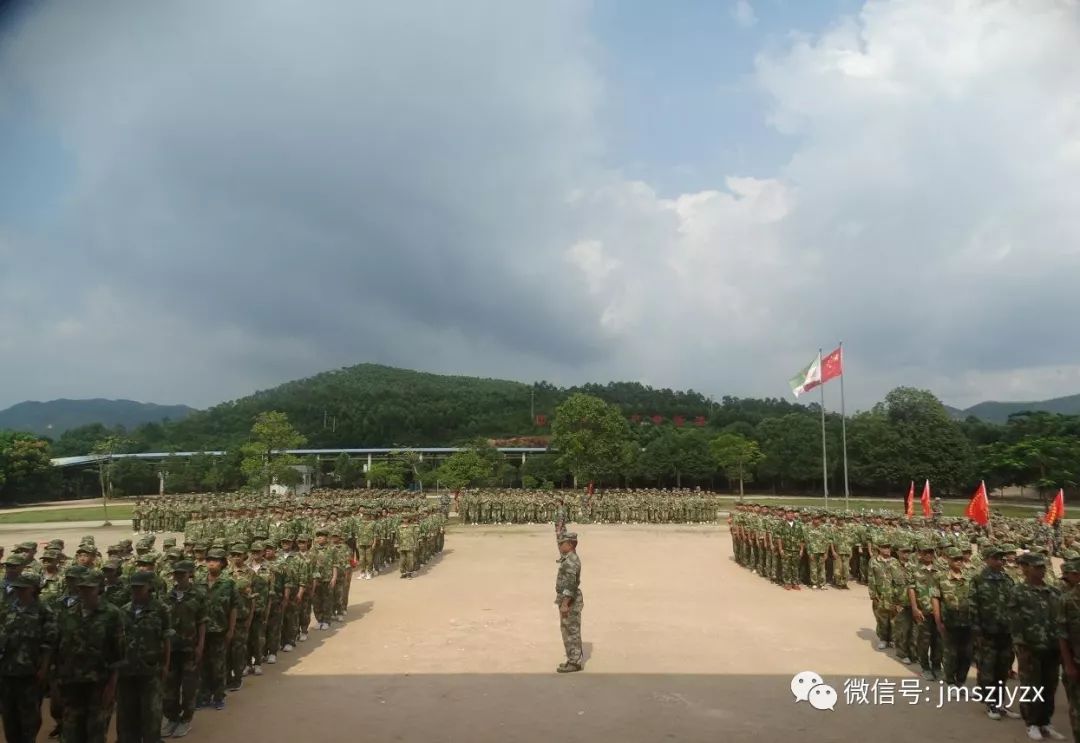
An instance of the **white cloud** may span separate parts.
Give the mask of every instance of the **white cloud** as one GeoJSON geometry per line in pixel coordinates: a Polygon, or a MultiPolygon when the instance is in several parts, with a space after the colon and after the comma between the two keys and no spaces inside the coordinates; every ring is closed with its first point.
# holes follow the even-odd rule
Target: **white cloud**
{"type": "Polygon", "coordinates": [[[737,0],[731,8],[731,12],[732,16],[738,25],[743,28],[749,28],[754,26],[757,22],[757,18],[754,10],[749,0],[737,0]]]}

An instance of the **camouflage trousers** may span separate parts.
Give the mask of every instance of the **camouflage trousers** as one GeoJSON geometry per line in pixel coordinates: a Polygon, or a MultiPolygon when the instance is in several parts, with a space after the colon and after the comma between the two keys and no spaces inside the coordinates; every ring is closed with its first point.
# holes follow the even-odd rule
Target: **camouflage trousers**
{"type": "Polygon", "coordinates": [[[800,574],[801,560],[799,552],[785,549],[782,554],[781,571],[781,580],[783,584],[790,585],[800,583],[800,574]]]}
{"type": "Polygon", "coordinates": [[[809,555],[810,579],[811,586],[822,587],[825,585],[826,571],[826,553],[813,553],[809,555]]]}
{"type": "Polygon", "coordinates": [[[244,668],[249,664],[248,647],[248,633],[246,629],[248,618],[238,618],[234,635],[227,648],[226,673],[226,688],[230,689],[238,687],[242,681],[244,668]]]}
{"type": "Polygon", "coordinates": [[[105,743],[112,710],[103,708],[102,699],[105,684],[93,683],[77,683],[73,684],[61,684],[60,689],[63,707],[61,743],[105,743]]]}
{"type": "Polygon", "coordinates": [[[307,634],[310,626],[312,614],[314,590],[309,586],[304,595],[300,603],[299,612],[299,625],[300,633],[307,634]]]}
{"type": "Polygon", "coordinates": [[[347,592],[351,585],[352,571],[348,569],[340,571],[337,583],[333,592],[333,600],[332,609],[334,614],[343,614],[347,606],[347,592]]]}
{"type": "Polygon", "coordinates": [[[373,562],[373,546],[369,544],[367,545],[358,545],[359,561],[358,570],[363,573],[371,571],[374,567],[373,562]]]}
{"type": "Polygon", "coordinates": [[[860,553],[858,562],[859,568],[859,582],[866,584],[868,582],[869,572],[869,554],[864,548],[860,553]]]}
{"type": "Polygon", "coordinates": [[[913,620],[910,607],[906,606],[892,617],[892,641],[894,645],[896,657],[902,659],[910,659],[915,657],[916,653],[913,638],[913,620]]]}
{"type": "Polygon", "coordinates": [[[313,607],[316,621],[320,623],[329,621],[332,607],[333,597],[333,590],[330,586],[329,581],[320,581],[315,588],[313,602],[313,607]]]}
{"type": "Polygon", "coordinates": [[[224,632],[207,632],[205,636],[204,652],[201,671],[200,694],[201,698],[216,701],[222,701],[225,697],[225,689],[228,648],[226,646],[226,636],[224,632]]]}
{"type": "Polygon", "coordinates": [[[0,679],[0,716],[2,716],[5,740],[11,743],[34,743],[41,726],[42,693],[33,676],[8,676],[0,679]]]}
{"type": "Polygon", "coordinates": [[[875,599],[872,603],[873,612],[876,622],[875,632],[878,639],[887,643],[892,641],[892,624],[894,613],[891,605],[886,602],[875,599]]]}
{"type": "Polygon", "coordinates": [[[147,676],[129,676],[120,678],[117,695],[117,743],[158,743],[161,739],[160,730],[163,710],[162,683],[160,673],[147,676]]]}
{"type": "Polygon", "coordinates": [[[1074,743],[1080,743],[1080,707],[1080,683],[1069,680],[1067,676],[1063,675],[1062,680],[1068,702],[1070,725],[1073,732],[1074,743]]]}
{"type": "Polygon", "coordinates": [[[838,587],[846,588],[850,578],[850,564],[852,556],[850,553],[838,553],[833,565],[833,584],[838,587]]]}
{"type": "Polygon", "coordinates": [[[993,634],[976,636],[974,657],[977,669],[977,682],[980,687],[996,687],[1000,684],[1004,684],[1008,679],[1014,655],[1012,642],[1010,634],[993,634]]]}
{"type": "Polygon", "coordinates": [[[944,681],[948,684],[965,685],[971,667],[973,655],[973,647],[972,630],[970,626],[951,626],[947,624],[945,630],[945,635],[942,639],[943,649],[943,663],[944,681]]]}
{"type": "Polygon", "coordinates": [[[1043,701],[1021,702],[1021,714],[1026,725],[1043,727],[1050,725],[1055,708],[1055,697],[1060,677],[1060,655],[1057,647],[1038,649],[1017,645],[1015,649],[1018,669],[1018,685],[1043,689],[1043,701]]]}
{"type": "Polygon", "coordinates": [[[247,654],[249,659],[253,659],[254,665],[261,665],[262,662],[266,655],[267,623],[267,615],[265,609],[261,608],[257,608],[248,635],[248,641],[247,654]]]}
{"type": "Polygon", "coordinates": [[[924,612],[924,620],[920,623],[915,623],[914,628],[915,636],[914,640],[916,655],[915,659],[924,671],[931,670],[936,673],[940,670],[943,658],[942,640],[939,634],[935,621],[929,612],[924,612]]]}
{"type": "Polygon", "coordinates": [[[400,552],[400,570],[401,574],[406,574],[414,572],[416,569],[416,556],[415,551],[402,549],[400,552]]]}
{"type": "Polygon", "coordinates": [[[164,685],[162,705],[165,717],[174,722],[179,721],[190,722],[194,714],[199,684],[199,667],[195,660],[194,650],[172,651],[169,671],[164,685]]]}
{"type": "Polygon", "coordinates": [[[565,615],[560,614],[560,628],[565,651],[568,662],[581,665],[582,658],[581,619],[583,607],[583,597],[580,590],[571,604],[569,612],[565,615]]]}
{"type": "Polygon", "coordinates": [[[282,615],[282,632],[281,641],[283,647],[286,644],[295,645],[299,631],[299,603],[294,599],[290,599],[289,603],[283,608],[282,615]]]}
{"type": "Polygon", "coordinates": [[[276,600],[272,599],[266,623],[266,639],[265,652],[268,654],[277,654],[282,645],[283,612],[280,597],[276,600]]]}

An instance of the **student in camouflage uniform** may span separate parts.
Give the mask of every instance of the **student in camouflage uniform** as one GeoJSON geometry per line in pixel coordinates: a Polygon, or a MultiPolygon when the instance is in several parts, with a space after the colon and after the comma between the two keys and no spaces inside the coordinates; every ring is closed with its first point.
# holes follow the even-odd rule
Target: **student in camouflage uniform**
{"type": "Polygon", "coordinates": [[[1051,726],[1061,662],[1058,623],[1060,611],[1060,591],[1045,584],[1046,558],[1037,553],[1025,553],[1019,562],[1026,581],[1016,586],[1010,595],[1008,606],[1011,633],[1017,659],[1019,686],[1043,689],[1042,701],[1021,702],[1021,712],[1030,738],[1061,736],[1051,726]]]}
{"type": "Polygon", "coordinates": [[[78,581],[78,603],[57,615],[56,677],[63,702],[62,739],[63,743],[105,743],[107,729],[116,697],[119,669],[124,659],[125,636],[123,618],[119,609],[101,600],[100,592],[103,578],[100,572],[89,569],[78,581]]]}
{"type": "Polygon", "coordinates": [[[303,590],[298,592],[299,606],[298,620],[299,624],[299,635],[292,641],[307,642],[313,608],[313,602],[316,583],[318,579],[318,572],[315,557],[310,549],[311,543],[311,538],[307,536],[300,536],[297,540],[297,551],[294,557],[299,583],[303,590]]]}
{"type": "Polygon", "coordinates": [[[943,646],[943,666],[945,682],[950,685],[962,686],[966,684],[972,661],[973,641],[971,628],[969,595],[971,586],[965,568],[963,551],[957,547],[948,549],[949,570],[940,576],[932,593],[933,615],[943,646]]]}
{"type": "MultiPolygon", "coordinates": [[[[1006,683],[1011,669],[1013,653],[1008,604],[1014,585],[1012,578],[1004,571],[1005,557],[1012,545],[1003,545],[989,548],[985,557],[986,567],[972,579],[969,595],[970,615],[975,648],[978,686],[985,688],[993,688],[1006,683]]],[[[987,715],[994,720],[1000,720],[1005,711],[1001,705],[987,704],[987,715]]]]}
{"type": "Polygon", "coordinates": [[[912,573],[907,592],[911,608],[915,640],[916,660],[921,666],[924,678],[928,680],[936,679],[940,675],[942,659],[941,641],[933,616],[932,597],[937,588],[938,572],[934,565],[935,552],[933,546],[924,542],[919,545],[919,564],[912,573]]]}
{"type": "Polygon", "coordinates": [[[1068,702],[1070,723],[1073,733],[1074,743],[1080,740],[1080,558],[1074,557],[1065,560],[1062,570],[1065,587],[1057,619],[1057,630],[1063,670],[1063,681],[1068,702]]]}
{"type": "Polygon", "coordinates": [[[299,631],[299,616],[306,588],[302,582],[303,570],[300,557],[291,550],[294,542],[291,538],[287,537],[281,540],[282,552],[278,559],[282,564],[282,568],[285,579],[285,591],[283,601],[282,652],[292,652],[298,639],[299,631]]]}
{"type": "Polygon", "coordinates": [[[46,686],[52,651],[55,644],[55,628],[51,613],[36,597],[37,582],[31,575],[18,575],[9,582],[15,597],[13,602],[0,604],[0,710],[5,738],[10,743],[34,743],[41,726],[41,712],[43,693],[46,686]]]}
{"type": "Polygon", "coordinates": [[[163,716],[161,737],[184,737],[190,730],[195,708],[198,689],[200,665],[203,657],[208,617],[206,595],[191,581],[195,566],[192,561],[182,560],[173,565],[173,588],[165,595],[165,602],[170,611],[173,633],[171,640],[171,655],[163,695],[163,716]]]}
{"type": "Polygon", "coordinates": [[[877,647],[880,651],[886,649],[892,640],[892,621],[895,611],[897,586],[894,585],[894,579],[890,564],[891,559],[891,544],[883,541],[878,544],[879,554],[870,561],[868,586],[872,609],[875,619],[875,629],[878,640],[877,647]]]}
{"type": "Polygon", "coordinates": [[[831,547],[829,538],[823,519],[820,515],[816,515],[806,533],[806,549],[809,559],[809,571],[811,588],[818,590],[826,589],[826,559],[831,547]]]}
{"type": "Polygon", "coordinates": [[[266,632],[265,659],[267,663],[272,665],[277,663],[277,654],[282,648],[282,634],[285,606],[291,598],[286,589],[287,583],[286,566],[283,560],[278,557],[276,547],[272,541],[266,543],[265,555],[268,572],[268,607],[266,623],[266,632]]]}
{"type": "Polygon", "coordinates": [[[236,613],[235,628],[231,640],[227,645],[226,680],[226,689],[231,692],[241,689],[249,664],[249,634],[254,615],[254,595],[253,584],[255,576],[246,565],[248,546],[242,542],[236,542],[230,548],[231,564],[226,573],[234,585],[234,604],[236,613]]]}
{"type": "Polygon", "coordinates": [[[580,588],[581,570],[581,562],[575,550],[578,542],[576,533],[564,531],[558,538],[558,546],[561,557],[557,560],[559,566],[556,578],[556,604],[559,608],[560,616],[560,628],[567,660],[556,668],[559,673],[568,673],[582,670],[581,616],[583,608],[583,595],[580,588]]]}
{"type": "Polygon", "coordinates": [[[893,616],[891,622],[892,633],[891,634],[896,656],[902,663],[912,664],[917,654],[915,649],[912,613],[906,590],[912,579],[915,566],[911,558],[912,544],[904,538],[896,538],[894,547],[897,554],[896,559],[889,561],[891,579],[897,590],[893,616]]]}
{"type": "Polygon", "coordinates": [[[412,515],[405,515],[398,529],[397,537],[400,556],[400,578],[412,578],[416,568],[416,552],[418,545],[418,530],[414,528],[412,515]]]}
{"type": "Polygon", "coordinates": [[[266,656],[267,625],[270,609],[270,591],[273,578],[269,565],[266,560],[266,544],[262,541],[256,541],[250,546],[248,567],[252,575],[253,614],[249,634],[248,654],[252,674],[259,676],[263,674],[262,664],[266,656]]]}
{"type": "Polygon", "coordinates": [[[224,709],[225,699],[226,669],[228,650],[236,631],[237,619],[236,590],[233,582],[223,571],[226,560],[225,550],[216,548],[208,551],[206,583],[201,586],[207,596],[207,620],[200,688],[201,706],[211,706],[219,710],[224,709]]]}
{"type": "Polygon", "coordinates": [[[134,574],[130,579],[131,601],[122,608],[125,625],[125,655],[119,681],[117,711],[117,727],[118,743],[159,743],[162,724],[163,677],[167,674],[170,663],[170,645],[173,634],[169,608],[151,593],[156,573],[142,571],[134,574]]]}

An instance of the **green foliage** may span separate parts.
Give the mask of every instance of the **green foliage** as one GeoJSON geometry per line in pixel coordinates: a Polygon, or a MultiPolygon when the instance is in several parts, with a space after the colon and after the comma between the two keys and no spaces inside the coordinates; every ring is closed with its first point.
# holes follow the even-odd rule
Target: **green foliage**
{"type": "Polygon", "coordinates": [[[405,485],[407,473],[405,466],[399,459],[373,462],[367,473],[367,479],[373,487],[382,488],[401,488],[405,485]]]}
{"type": "Polygon", "coordinates": [[[624,445],[630,438],[629,425],[618,408],[596,397],[576,392],[558,407],[552,429],[552,443],[556,450],[559,464],[567,469],[581,482],[593,481],[620,472],[624,452],[624,445]]]}
{"type": "Polygon", "coordinates": [[[730,483],[738,482],[740,495],[744,492],[744,482],[753,481],[756,467],[763,457],[757,442],[745,436],[735,433],[728,432],[718,436],[710,442],[710,452],[715,463],[724,473],[730,483]]]}
{"type": "Polygon", "coordinates": [[[493,481],[503,481],[506,474],[504,468],[506,464],[504,456],[484,441],[475,441],[467,448],[453,454],[445,460],[439,468],[437,476],[440,484],[450,489],[457,491],[466,487],[492,484],[493,481]]]}
{"type": "Polygon", "coordinates": [[[57,488],[58,477],[51,465],[51,454],[49,442],[31,434],[6,431],[0,431],[0,500],[6,503],[30,501],[46,498],[57,488]]]}
{"type": "Polygon", "coordinates": [[[300,448],[307,440],[293,428],[285,414],[278,411],[269,411],[257,415],[251,429],[251,439],[241,447],[243,458],[240,463],[240,469],[250,486],[268,489],[276,481],[287,486],[296,484],[300,476],[295,469],[301,462],[297,456],[286,454],[281,450],[300,448]]]}

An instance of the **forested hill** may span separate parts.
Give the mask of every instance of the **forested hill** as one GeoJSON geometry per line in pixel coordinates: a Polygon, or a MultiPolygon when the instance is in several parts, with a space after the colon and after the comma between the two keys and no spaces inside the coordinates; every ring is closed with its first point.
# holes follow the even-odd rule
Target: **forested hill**
{"type": "Polygon", "coordinates": [[[0,430],[4,429],[29,432],[40,435],[56,437],[68,430],[95,423],[99,423],[108,427],[123,426],[130,429],[145,423],[167,420],[179,420],[194,412],[193,408],[183,405],[162,405],[125,400],[91,399],[57,399],[45,402],[26,401],[0,411],[0,430]]]}
{"type": "MultiPolygon", "coordinates": [[[[618,405],[629,416],[662,417],[666,423],[681,415],[690,428],[698,417],[710,418],[710,409],[719,410],[702,394],[692,391],[657,390],[637,383],[620,382],[563,389],[545,382],[530,384],[504,380],[440,375],[364,363],[298,380],[190,415],[185,420],[163,425],[149,424],[128,432],[139,450],[202,449],[234,446],[248,437],[255,414],[269,410],[283,411],[312,447],[439,446],[457,444],[479,436],[494,438],[547,434],[556,406],[574,391],[586,392],[618,405]],[[538,426],[532,415],[547,417],[538,426]]],[[[74,431],[55,443],[56,454],[85,453],[102,431],[74,431]]],[[[778,400],[728,401],[761,409],[750,418],[789,412],[800,407],[778,400]]]]}

